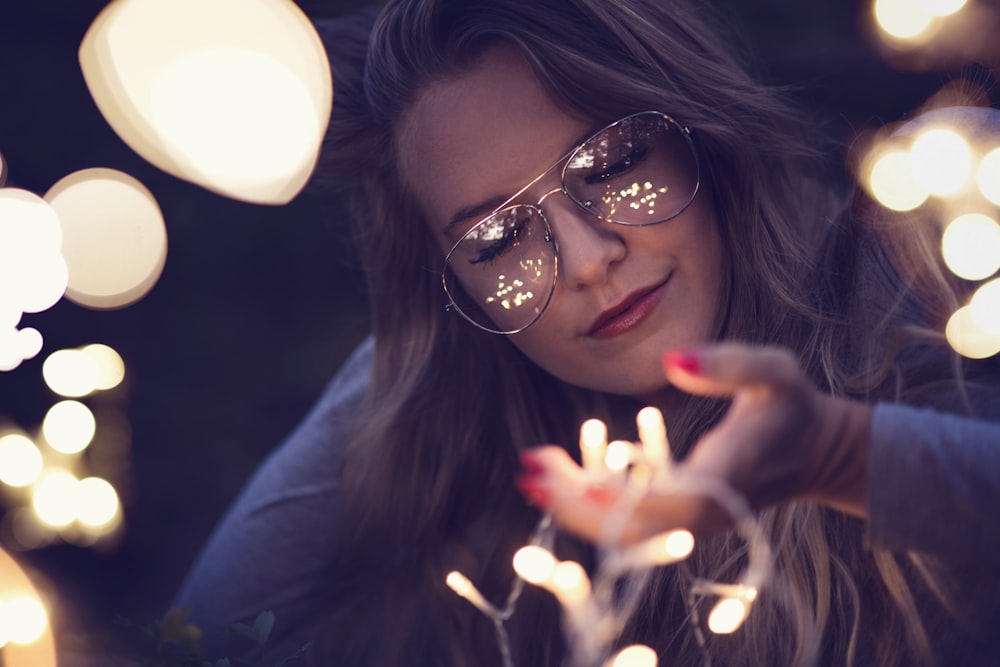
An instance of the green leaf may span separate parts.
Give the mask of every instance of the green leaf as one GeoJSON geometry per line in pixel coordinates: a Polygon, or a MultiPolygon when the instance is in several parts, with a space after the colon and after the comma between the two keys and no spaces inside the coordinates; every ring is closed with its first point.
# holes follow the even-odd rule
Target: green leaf
{"type": "Polygon", "coordinates": [[[259,613],[255,620],[254,627],[260,645],[264,645],[270,636],[275,620],[275,615],[273,611],[268,610],[259,613]]]}

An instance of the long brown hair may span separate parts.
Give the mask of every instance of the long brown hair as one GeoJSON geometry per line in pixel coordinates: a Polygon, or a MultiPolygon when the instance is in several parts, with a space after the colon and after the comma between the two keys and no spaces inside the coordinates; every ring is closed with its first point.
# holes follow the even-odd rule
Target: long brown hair
{"type": "MultiPolygon", "coordinates": [[[[503,337],[480,332],[446,310],[439,275],[442,260],[396,167],[396,130],[428,83],[462,73],[489,44],[503,41],[518,47],[556,103],[582,117],[604,122],[647,109],[664,110],[694,130],[727,253],[727,295],[719,337],[792,348],[809,376],[827,392],[886,398],[910,376],[896,354],[906,346],[897,317],[883,316],[874,328],[869,310],[857,304],[859,265],[886,267],[876,290],[900,313],[908,307],[899,279],[869,237],[845,214],[848,201],[828,186],[816,137],[782,95],[751,80],[691,2],[652,0],[390,0],[376,20],[370,38],[339,36],[332,49],[336,97],[325,166],[329,173],[352,182],[352,212],[367,274],[376,347],[374,375],[365,410],[358,418],[344,469],[338,531],[344,545],[331,577],[331,609],[320,635],[347,664],[490,664],[497,660],[492,624],[443,587],[444,574],[459,565],[491,599],[502,601],[511,583],[510,555],[525,541],[538,516],[513,491],[517,451],[546,441],[574,445],[578,423],[591,415],[609,419],[617,436],[630,437],[631,401],[574,388],[539,370],[503,337]]],[[[705,649],[726,664],[803,664],[849,660],[862,640],[882,664],[897,664],[927,646],[905,579],[889,556],[877,562],[861,548],[861,523],[818,508],[794,503],[762,513],[777,550],[779,575],[787,585],[757,606],[740,637],[712,640],[705,649]],[[862,606],[868,632],[858,630],[862,606]]],[[[703,653],[683,624],[688,612],[678,590],[685,571],[681,567],[657,577],[622,640],[642,640],[684,665],[700,662],[703,653]]],[[[527,590],[509,628],[517,665],[557,664],[564,652],[555,605],[543,594],[527,590]]],[[[667,419],[677,458],[725,411],[723,402],[687,397],[667,419]]],[[[732,570],[744,555],[739,541],[725,535],[699,547],[686,569],[707,577],[732,570]]],[[[560,546],[586,561],[586,549],[569,540],[560,546]]]]}

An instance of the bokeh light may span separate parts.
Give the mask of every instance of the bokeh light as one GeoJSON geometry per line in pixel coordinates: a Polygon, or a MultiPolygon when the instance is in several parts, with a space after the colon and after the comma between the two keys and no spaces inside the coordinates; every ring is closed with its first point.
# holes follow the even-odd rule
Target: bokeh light
{"type": "Polygon", "coordinates": [[[55,469],[49,469],[35,485],[32,490],[32,506],[38,518],[45,524],[54,528],[60,528],[68,526],[76,519],[77,513],[78,489],[78,479],[67,471],[55,469]]]}
{"type": "Polygon", "coordinates": [[[717,603],[710,613],[707,621],[709,629],[716,634],[729,634],[735,631],[741,626],[749,611],[748,606],[743,600],[736,598],[724,598],[717,603]]]}
{"type": "Polygon", "coordinates": [[[960,308],[953,314],[946,325],[945,334],[949,344],[958,354],[971,359],[984,359],[1000,353],[1000,335],[988,333],[979,327],[974,320],[971,309],[968,305],[960,308]]]}
{"type": "Polygon", "coordinates": [[[40,349],[40,335],[37,331],[27,334],[17,332],[16,327],[23,313],[34,313],[44,311],[59,301],[66,289],[68,276],[67,266],[61,251],[62,233],[59,220],[54,209],[39,197],[27,191],[14,188],[1,188],[0,193],[0,370],[11,370],[19,365],[22,360],[33,357],[40,349]]]}
{"type": "Polygon", "coordinates": [[[944,128],[937,128],[922,132],[915,139],[911,149],[913,174],[915,181],[932,194],[944,196],[957,192],[967,184],[972,172],[972,156],[968,143],[955,131],[944,128]]]}
{"type": "Polygon", "coordinates": [[[518,550],[513,557],[513,566],[516,573],[523,579],[533,584],[538,585],[548,580],[552,575],[557,563],[553,555],[547,550],[542,547],[534,545],[528,545],[518,550]]]}
{"type": "Polygon", "coordinates": [[[96,420],[90,409],[85,405],[77,401],[69,400],[63,400],[50,407],[43,420],[42,430],[45,440],[54,450],[64,454],[75,454],[80,452],[88,446],[93,438],[96,431],[96,420]]]}
{"type": "Polygon", "coordinates": [[[42,334],[30,326],[22,329],[8,328],[0,328],[0,371],[9,371],[19,366],[22,361],[35,357],[41,350],[43,346],[42,334]]]}
{"type": "Polygon", "coordinates": [[[96,389],[100,375],[100,370],[94,358],[75,349],[63,349],[50,353],[43,363],[42,370],[43,377],[47,385],[53,392],[66,397],[80,397],[88,395],[96,389]]]}
{"type": "Polygon", "coordinates": [[[192,172],[224,189],[267,192],[274,174],[296,173],[304,155],[310,155],[319,129],[307,89],[294,73],[269,56],[242,49],[212,48],[178,57],[160,70],[151,85],[153,121],[171,141],[169,154],[179,160],[188,159],[192,172]],[[233,114],[234,107],[243,111],[233,114]]]}
{"type": "Polygon", "coordinates": [[[669,558],[677,560],[687,557],[693,549],[695,541],[693,535],[687,530],[680,529],[671,531],[665,536],[664,543],[664,551],[669,558]]]}
{"type": "Polygon", "coordinates": [[[58,214],[63,230],[63,252],[68,268],[67,298],[86,307],[104,309],[125,307],[143,297],[158,280],[166,260],[167,236],[162,214],[152,194],[136,179],[119,171],[98,168],[78,171],[60,180],[46,193],[45,198],[58,214]]]}
{"type": "Polygon", "coordinates": [[[563,604],[573,606],[582,604],[589,596],[591,592],[590,580],[581,564],[575,561],[566,560],[557,563],[552,572],[551,579],[553,590],[563,604]]]}
{"type": "Polygon", "coordinates": [[[57,662],[54,642],[46,608],[42,602],[35,587],[25,572],[4,550],[0,548],[0,644],[3,648],[0,654],[0,662],[8,667],[55,667],[57,662]]]}
{"type": "Polygon", "coordinates": [[[80,348],[80,352],[94,361],[98,370],[95,389],[100,390],[107,390],[115,388],[125,379],[125,364],[118,352],[109,346],[102,344],[91,344],[80,348]]]}
{"type": "Polygon", "coordinates": [[[42,523],[32,508],[28,507],[20,507],[6,513],[3,518],[4,527],[11,546],[22,551],[37,549],[51,544],[57,535],[52,528],[42,523]]]}
{"type": "Polygon", "coordinates": [[[995,279],[980,286],[974,293],[970,300],[969,306],[973,320],[982,331],[991,335],[1000,335],[1000,279],[995,279]]]}
{"type": "Polygon", "coordinates": [[[928,198],[928,190],[917,182],[914,176],[912,160],[909,151],[895,149],[886,151],[876,158],[872,166],[869,178],[869,187],[872,194],[883,206],[896,211],[910,211],[921,205],[928,198]]]}
{"type": "Polygon", "coordinates": [[[656,652],[650,647],[643,645],[636,644],[624,648],[618,652],[610,663],[611,667],[657,667],[658,661],[656,652]]]}
{"type": "Polygon", "coordinates": [[[87,86],[104,117],[126,143],[153,164],[174,175],[230,197],[255,203],[284,204],[291,200],[305,184],[316,163],[332,105],[333,87],[326,53],[313,25],[292,0],[120,0],[108,4],[88,29],[78,53],[87,86]]]}
{"type": "Polygon", "coordinates": [[[607,468],[613,471],[622,471],[627,468],[631,460],[631,452],[632,448],[631,444],[625,441],[617,440],[609,443],[605,455],[605,464],[607,468]]]}
{"type": "Polygon", "coordinates": [[[39,640],[45,632],[48,622],[48,616],[45,609],[37,598],[27,595],[18,595],[7,599],[0,598],[0,625],[8,641],[19,644],[30,644],[39,640]]]}
{"type": "Polygon", "coordinates": [[[924,34],[933,22],[934,16],[919,3],[909,0],[877,0],[874,4],[874,14],[878,25],[882,31],[894,38],[905,40],[917,38],[924,34]]]}
{"type": "Polygon", "coordinates": [[[1000,206],[1000,148],[996,148],[989,152],[981,159],[977,173],[977,184],[981,193],[993,204],[1000,206]]]}
{"type": "Polygon", "coordinates": [[[919,6],[924,12],[936,17],[944,17],[954,14],[963,8],[966,4],[967,0],[915,0],[915,4],[919,6]]]}
{"type": "Polygon", "coordinates": [[[0,481],[12,487],[25,487],[35,482],[43,470],[43,459],[40,451],[33,441],[25,435],[17,433],[9,433],[0,437],[0,481]]]}
{"type": "Polygon", "coordinates": [[[78,502],[77,519],[83,524],[88,527],[98,528],[107,526],[113,522],[120,512],[120,503],[117,493],[112,485],[104,479],[97,477],[90,477],[80,480],[77,488],[78,502]]]}
{"type": "Polygon", "coordinates": [[[942,238],[942,254],[946,264],[953,273],[962,278],[969,280],[981,280],[989,277],[1000,269],[1000,225],[993,219],[986,215],[975,213],[968,213],[955,219],[945,228],[942,238]]]}

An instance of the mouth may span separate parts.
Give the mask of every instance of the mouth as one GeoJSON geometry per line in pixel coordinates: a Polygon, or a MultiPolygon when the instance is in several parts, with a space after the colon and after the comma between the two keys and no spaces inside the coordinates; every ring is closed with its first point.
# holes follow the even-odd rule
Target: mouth
{"type": "Polygon", "coordinates": [[[660,301],[664,287],[669,280],[669,276],[664,280],[657,284],[641,288],[631,293],[616,304],[602,312],[593,322],[587,331],[586,335],[593,338],[604,339],[612,338],[630,331],[644,321],[660,301]]]}

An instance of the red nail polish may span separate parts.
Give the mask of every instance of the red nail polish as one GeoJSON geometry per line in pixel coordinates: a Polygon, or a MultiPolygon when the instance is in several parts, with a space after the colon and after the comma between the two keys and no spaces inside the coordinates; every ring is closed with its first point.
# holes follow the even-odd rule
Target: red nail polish
{"type": "Polygon", "coordinates": [[[531,504],[543,509],[547,508],[551,501],[551,493],[537,477],[533,475],[521,475],[515,479],[515,485],[531,504]]]}
{"type": "Polygon", "coordinates": [[[537,474],[541,474],[545,472],[545,467],[539,456],[533,452],[529,451],[523,451],[519,453],[519,458],[522,468],[528,473],[537,474]]]}
{"type": "Polygon", "coordinates": [[[663,362],[665,366],[671,366],[692,375],[697,375],[700,371],[700,360],[696,353],[685,351],[670,351],[665,354],[663,362]]]}

